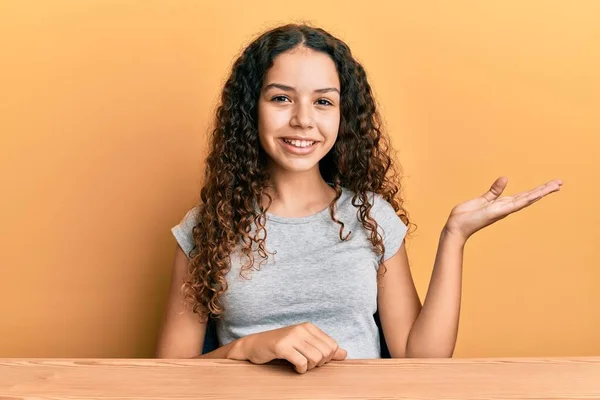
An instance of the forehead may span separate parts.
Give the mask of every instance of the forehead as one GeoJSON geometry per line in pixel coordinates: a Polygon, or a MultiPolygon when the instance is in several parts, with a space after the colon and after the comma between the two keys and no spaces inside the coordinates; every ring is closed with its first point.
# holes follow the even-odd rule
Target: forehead
{"type": "Polygon", "coordinates": [[[264,84],[275,83],[285,84],[296,87],[300,89],[308,89],[312,90],[327,87],[333,87],[340,88],[339,76],[334,62],[327,54],[309,49],[302,46],[279,55],[275,58],[273,66],[267,72],[264,84]]]}

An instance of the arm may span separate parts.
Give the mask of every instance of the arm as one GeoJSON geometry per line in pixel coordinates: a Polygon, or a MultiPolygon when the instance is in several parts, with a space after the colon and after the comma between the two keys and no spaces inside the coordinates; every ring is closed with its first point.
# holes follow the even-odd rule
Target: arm
{"type": "Polygon", "coordinates": [[[201,354],[206,330],[206,323],[200,322],[198,316],[192,312],[189,308],[185,307],[181,291],[181,286],[187,274],[187,269],[189,261],[181,248],[177,246],[173,267],[170,290],[167,302],[166,310],[159,336],[155,354],[157,358],[191,358],[201,354]]]}
{"type": "Polygon", "coordinates": [[[381,285],[378,289],[378,311],[387,346],[392,358],[401,358],[406,357],[406,345],[410,331],[422,308],[411,274],[405,244],[403,243],[396,254],[383,263],[387,269],[381,280],[381,285]]]}
{"type": "Polygon", "coordinates": [[[410,332],[407,343],[406,356],[423,358],[428,357],[452,357],[457,339],[461,299],[463,254],[465,241],[458,237],[451,234],[444,228],[441,235],[431,279],[423,307],[410,332]]]}
{"type": "Polygon", "coordinates": [[[199,317],[188,308],[184,306],[183,298],[181,292],[181,286],[186,275],[189,261],[179,244],[176,250],[172,274],[171,285],[164,319],[159,336],[155,354],[156,358],[195,358],[218,359],[232,359],[245,360],[241,340],[236,340],[209,353],[202,354],[207,323],[200,322],[199,317]]]}
{"type": "Polygon", "coordinates": [[[494,182],[489,191],[474,199],[460,204],[453,209],[448,220],[441,233],[431,280],[425,301],[422,307],[415,300],[416,292],[410,276],[410,269],[403,244],[395,256],[384,262],[388,270],[383,280],[387,287],[380,289],[378,296],[382,326],[392,357],[452,357],[457,337],[461,298],[463,253],[466,242],[474,233],[560,189],[562,180],[550,181],[529,191],[522,192],[514,196],[499,197],[506,185],[507,179],[502,177],[494,182]]]}
{"type": "Polygon", "coordinates": [[[534,203],[549,194],[558,191],[562,184],[561,180],[550,181],[531,190],[522,192],[513,196],[500,197],[507,183],[506,177],[500,177],[493,183],[488,191],[476,198],[462,203],[453,208],[441,234],[432,276],[424,306],[410,332],[407,344],[407,357],[452,357],[456,343],[459,321],[461,299],[463,256],[466,241],[476,232],[534,203]]]}
{"type": "Polygon", "coordinates": [[[382,327],[390,355],[394,358],[410,357],[414,358],[437,357],[451,357],[453,352],[457,336],[460,302],[462,259],[463,244],[444,230],[442,233],[429,289],[422,307],[411,276],[406,250],[403,244],[395,255],[384,263],[387,270],[382,280],[383,287],[378,290],[378,305],[382,327]]]}

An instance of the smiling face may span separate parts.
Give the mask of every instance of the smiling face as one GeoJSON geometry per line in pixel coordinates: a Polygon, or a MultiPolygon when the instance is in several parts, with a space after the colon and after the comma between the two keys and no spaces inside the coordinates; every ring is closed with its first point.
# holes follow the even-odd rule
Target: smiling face
{"type": "Polygon", "coordinates": [[[340,82],[334,62],[328,55],[301,46],[276,56],[274,63],[265,76],[258,103],[258,124],[259,142],[269,157],[269,169],[273,172],[279,169],[290,172],[303,172],[318,168],[318,163],[332,148],[337,138],[340,121],[340,82]]]}

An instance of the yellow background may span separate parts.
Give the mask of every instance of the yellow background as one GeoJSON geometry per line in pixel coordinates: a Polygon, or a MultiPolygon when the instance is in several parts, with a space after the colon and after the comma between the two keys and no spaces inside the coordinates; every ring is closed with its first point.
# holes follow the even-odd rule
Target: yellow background
{"type": "Polygon", "coordinates": [[[346,41],[366,68],[405,173],[406,206],[418,228],[408,246],[414,277],[422,300],[426,292],[441,227],[454,204],[484,193],[498,175],[509,177],[508,195],[559,177],[565,181],[561,191],[477,233],[468,243],[465,252],[463,301],[456,357],[598,355],[600,351],[600,272],[598,267],[600,148],[600,1],[456,1],[452,2],[242,1],[32,1],[4,0],[0,2],[0,268],[0,357],[152,357],[167,293],[175,245],[170,230],[198,197],[207,132],[219,92],[236,55],[256,34],[279,23],[306,21],[319,25],[346,41]]]}

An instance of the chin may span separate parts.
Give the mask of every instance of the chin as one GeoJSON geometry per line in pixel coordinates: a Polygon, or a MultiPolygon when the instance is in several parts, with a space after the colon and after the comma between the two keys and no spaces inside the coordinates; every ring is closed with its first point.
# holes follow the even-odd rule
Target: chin
{"type": "Polygon", "coordinates": [[[284,162],[274,161],[278,168],[279,168],[289,172],[306,172],[319,167],[319,161],[315,162],[306,160],[302,160],[302,162],[289,162],[289,159],[284,162]]]}
{"type": "Polygon", "coordinates": [[[314,164],[309,166],[299,165],[294,165],[285,167],[286,170],[292,172],[307,172],[313,170],[314,168],[318,168],[318,164],[314,164]]]}

